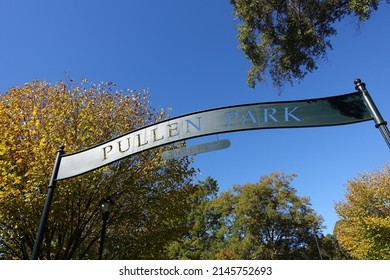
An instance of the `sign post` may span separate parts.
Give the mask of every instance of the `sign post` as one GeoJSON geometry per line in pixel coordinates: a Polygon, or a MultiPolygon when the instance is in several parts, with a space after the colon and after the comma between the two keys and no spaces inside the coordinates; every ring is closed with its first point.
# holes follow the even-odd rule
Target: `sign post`
{"type": "Polygon", "coordinates": [[[44,233],[48,218],[50,208],[53,196],[57,178],[59,167],[60,167],[61,157],[64,153],[64,146],[61,146],[57,153],[55,162],[50,182],[48,186],[48,190],[47,195],[42,213],[38,230],[35,243],[33,249],[32,260],[37,260],[39,255],[44,233]]]}
{"type": "Polygon", "coordinates": [[[365,83],[362,83],[360,79],[356,79],[354,82],[355,86],[355,89],[359,91],[363,97],[365,103],[369,111],[375,122],[375,127],[379,129],[381,133],[389,148],[390,148],[390,132],[387,126],[387,122],[384,120],[375,104],[372,99],[366,88],[366,87],[365,83]]]}

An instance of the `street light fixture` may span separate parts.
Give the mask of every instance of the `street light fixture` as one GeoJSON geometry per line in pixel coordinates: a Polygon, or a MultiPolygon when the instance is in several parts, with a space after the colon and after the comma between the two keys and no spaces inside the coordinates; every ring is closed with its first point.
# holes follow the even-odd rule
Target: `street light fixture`
{"type": "Polygon", "coordinates": [[[108,197],[101,202],[102,216],[102,222],[103,220],[101,235],[99,251],[99,260],[102,260],[103,254],[103,250],[106,232],[109,216],[111,210],[113,205],[113,202],[110,197],[108,197]]]}

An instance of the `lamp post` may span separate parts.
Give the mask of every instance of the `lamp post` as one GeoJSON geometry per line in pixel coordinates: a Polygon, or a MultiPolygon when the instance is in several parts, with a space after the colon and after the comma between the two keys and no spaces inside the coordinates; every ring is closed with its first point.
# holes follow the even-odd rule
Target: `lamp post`
{"type": "Polygon", "coordinates": [[[107,198],[101,202],[102,214],[102,222],[103,220],[101,235],[99,251],[99,260],[102,260],[103,254],[103,250],[106,232],[109,216],[113,203],[110,197],[107,198]]]}
{"type": "Polygon", "coordinates": [[[320,248],[319,243],[317,237],[316,228],[318,227],[313,227],[313,231],[316,244],[320,259],[323,260],[322,254],[320,248]]]}

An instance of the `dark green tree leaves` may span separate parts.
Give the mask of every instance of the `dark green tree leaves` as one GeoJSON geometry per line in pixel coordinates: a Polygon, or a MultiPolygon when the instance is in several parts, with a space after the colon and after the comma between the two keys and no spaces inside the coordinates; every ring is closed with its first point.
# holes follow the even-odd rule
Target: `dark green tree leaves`
{"type": "MultiPolygon", "coordinates": [[[[235,186],[230,190],[212,198],[199,200],[198,207],[194,206],[189,217],[189,230],[180,241],[175,242],[170,248],[170,257],[183,259],[319,259],[319,253],[315,241],[315,233],[321,237],[322,219],[311,207],[308,198],[297,196],[296,191],[290,184],[294,176],[285,175],[281,173],[274,173],[270,175],[262,177],[258,183],[235,186]]],[[[211,194],[215,194],[217,188],[212,180],[213,186],[211,194]]],[[[206,188],[205,182],[200,182],[199,188],[206,188]]]]}
{"type": "Polygon", "coordinates": [[[336,34],[336,30],[333,26],[334,23],[343,19],[348,15],[354,14],[361,21],[368,19],[373,11],[378,8],[379,0],[355,0],[347,1],[325,0],[285,0],[281,1],[259,0],[231,0],[236,17],[239,21],[238,32],[238,38],[241,48],[252,65],[248,73],[248,85],[254,89],[256,82],[264,82],[269,76],[275,87],[280,89],[286,82],[292,84],[303,79],[307,74],[313,72],[317,67],[317,61],[326,57],[327,50],[332,49],[330,38],[336,34]]]}

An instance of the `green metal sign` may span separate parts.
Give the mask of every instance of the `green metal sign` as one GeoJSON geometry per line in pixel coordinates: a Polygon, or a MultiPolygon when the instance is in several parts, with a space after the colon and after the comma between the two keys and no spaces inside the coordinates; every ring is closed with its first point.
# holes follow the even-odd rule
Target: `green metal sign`
{"type": "Polygon", "coordinates": [[[58,173],[57,180],[61,180],[79,175],[106,165],[132,155],[160,146],[192,138],[214,134],[257,129],[310,127],[340,125],[366,121],[372,118],[360,94],[354,93],[345,95],[316,99],[282,102],[262,103],[225,107],[198,112],[166,120],[128,133],[124,135],[88,149],[72,154],[62,156],[58,173]]]}

